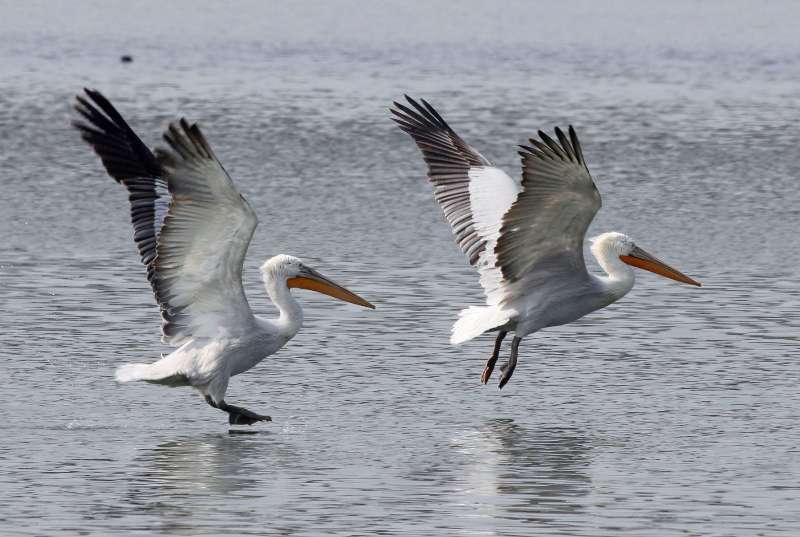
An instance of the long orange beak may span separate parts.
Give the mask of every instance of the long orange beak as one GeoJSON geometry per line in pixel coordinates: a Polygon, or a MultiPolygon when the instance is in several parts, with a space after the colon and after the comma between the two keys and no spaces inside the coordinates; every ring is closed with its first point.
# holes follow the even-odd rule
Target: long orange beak
{"type": "Polygon", "coordinates": [[[687,276],[651,255],[638,247],[634,247],[629,255],[620,256],[620,259],[625,263],[632,266],[643,269],[673,280],[701,287],[701,283],[687,276]]]}
{"type": "Polygon", "coordinates": [[[351,303],[372,309],[376,309],[374,305],[352,292],[328,279],[316,271],[305,266],[301,274],[286,281],[289,288],[300,288],[314,291],[351,303]]]}

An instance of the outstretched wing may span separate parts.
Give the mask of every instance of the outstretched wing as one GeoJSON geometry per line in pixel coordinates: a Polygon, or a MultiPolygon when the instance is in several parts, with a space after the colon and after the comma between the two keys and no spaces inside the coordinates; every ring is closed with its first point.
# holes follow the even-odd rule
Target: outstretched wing
{"type": "Polygon", "coordinates": [[[196,124],[191,126],[183,119],[177,124],[171,124],[164,136],[169,148],[151,153],[114,108],[99,92],[86,90],[87,99],[79,96],[77,110],[88,123],[76,122],[76,126],[101,158],[109,174],[128,188],[136,243],[148,271],[148,277],[161,310],[163,341],[177,346],[190,337],[211,337],[226,333],[232,336],[245,331],[253,324],[253,317],[244,293],[241,280],[243,261],[257,222],[254,211],[238,191],[211,149],[196,124]]]}
{"type": "Polygon", "coordinates": [[[134,228],[134,240],[139,250],[142,262],[148,269],[148,280],[153,284],[152,262],[156,254],[156,240],[170,201],[166,179],[162,175],[162,170],[151,151],[132,130],[108,100],[97,91],[86,89],[86,97],[78,95],[76,109],[87,122],[76,121],[72,124],[81,132],[83,139],[91,145],[100,158],[110,176],[125,186],[129,194],[131,221],[134,228]]]}
{"type": "Polygon", "coordinates": [[[522,191],[503,219],[500,235],[495,252],[510,299],[518,290],[529,288],[562,275],[588,275],[583,254],[583,245],[587,229],[601,205],[601,198],[585,163],[580,144],[574,129],[570,125],[568,138],[559,128],[555,129],[558,143],[542,131],[537,132],[541,140],[530,139],[531,146],[520,146],[523,170],[522,191]]]}
{"type": "Polygon", "coordinates": [[[408,106],[395,102],[392,110],[393,119],[401,129],[410,134],[422,152],[428,167],[428,177],[435,187],[434,195],[454,233],[457,243],[473,265],[480,271],[481,282],[490,304],[496,302],[496,293],[501,283],[502,275],[495,263],[495,246],[499,236],[503,216],[515,200],[520,190],[520,185],[500,169],[491,165],[489,161],[460,138],[433,107],[424,100],[418,102],[407,96],[408,106]]]}

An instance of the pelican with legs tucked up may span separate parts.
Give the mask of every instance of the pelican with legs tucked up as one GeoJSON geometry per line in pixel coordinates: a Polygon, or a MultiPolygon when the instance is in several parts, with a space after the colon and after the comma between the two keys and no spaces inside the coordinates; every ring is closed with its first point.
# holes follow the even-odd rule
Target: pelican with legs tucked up
{"type": "Polygon", "coordinates": [[[520,342],[526,336],[545,328],[569,323],[619,300],[633,288],[635,277],[631,265],[683,283],[700,286],[698,282],[647,253],[624,234],[609,231],[592,239],[591,251],[606,274],[596,275],[587,271],[582,248],[586,232],[601,204],[601,198],[589,172],[575,130],[570,126],[567,134],[556,127],[556,140],[539,130],[539,139],[530,139],[530,145],[521,146],[522,181],[515,180],[491,163],[456,134],[436,110],[424,100],[418,102],[406,96],[407,104],[394,103],[393,120],[415,140],[428,166],[428,176],[435,188],[435,197],[452,229],[459,246],[479,273],[487,305],[463,310],[452,330],[451,343],[459,344],[487,332],[498,331],[493,351],[481,375],[481,382],[488,383],[507,333],[514,332],[509,360],[501,367],[500,389],[508,382],[515,370],[520,342]]]}
{"type": "Polygon", "coordinates": [[[191,386],[199,390],[208,404],[229,414],[229,424],[252,424],[259,421],[270,421],[270,417],[227,403],[224,398],[230,377],[243,373],[280,349],[297,334],[303,323],[302,308],[289,290],[293,288],[309,289],[371,309],[374,305],[328,279],[293,256],[277,255],[260,266],[265,289],[280,313],[277,319],[255,317],[249,306],[242,284],[243,261],[258,221],[255,212],[235,186],[196,124],[189,125],[184,119],[170,125],[163,137],[168,147],[151,152],[104,96],[88,88],[77,100],[76,109],[83,119],[73,124],[99,156],[109,175],[127,188],[136,244],[162,316],[162,341],[177,349],[152,364],[125,364],[115,371],[118,382],[139,380],[170,386],[191,386]]]}

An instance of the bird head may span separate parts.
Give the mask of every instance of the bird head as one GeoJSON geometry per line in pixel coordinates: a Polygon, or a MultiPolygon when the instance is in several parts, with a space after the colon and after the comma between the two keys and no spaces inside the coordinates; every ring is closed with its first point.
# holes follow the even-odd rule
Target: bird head
{"type": "Polygon", "coordinates": [[[631,238],[624,234],[616,232],[608,232],[590,239],[592,252],[598,260],[611,258],[611,256],[619,258],[625,264],[645,270],[673,280],[701,287],[701,283],[689,277],[648,253],[637,245],[631,238]]]}
{"type": "Polygon", "coordinates": [[[376,307],[359,296],[324,276],[295,257],[281,254],[267,260],[261,267],[261,271],[264,276],[275,281],[284,281],[288,288],[298,288],[312,290],[351,303],[372,309],[376,307]]]}

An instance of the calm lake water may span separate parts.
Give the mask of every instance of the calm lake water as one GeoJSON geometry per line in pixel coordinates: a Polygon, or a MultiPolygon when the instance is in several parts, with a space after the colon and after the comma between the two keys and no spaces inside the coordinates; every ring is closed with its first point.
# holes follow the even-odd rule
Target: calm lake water
{"type": "Polygon", "coordinates": [[[0,532],[4,535],[429,535],[567,536],[800,536],[800,364],[800,112],[798,6],[793,2],[541,3],[345,2],[200,4],[193,2],[4,2],[0,2],[0,236],[0,375],[3,379],[0,430],[0,532]],[[155,144],[167,122],[182,115],[200,122],[220,158],[258,212],[260,223],[244,268],[250,302],[260,314],[274,314],[258,279],[259,264],[274,253],[294,253],[378,305],[373,312],[303,292],[307,325],[286,348],[231,383],[228,400],[273,416],[273,423],[235,431],[192,390],[113,383],[113,369],[121,363],[157,359],[159,317],[131,240],[125,195],[71,128],[71,98],[85,85],[105,91],[148,143],[155,144]],[[513,174],[520,173],[514,146],[542,129],[575,124],[605,204],[590,233],[617,230],[705,284],[701,290],[641,273],[634,291],[617,304],[566,327],[543,332],[523,341],[517,373],[503,392],[478,380],[494,339],[489,335],[453,349],[447,336],[460,308],[483,300],[476,276],[460,254],[433,200],[417,147],[388,120],[387,106],[405,93],[430,99],[468,142],[513,174]]]}

